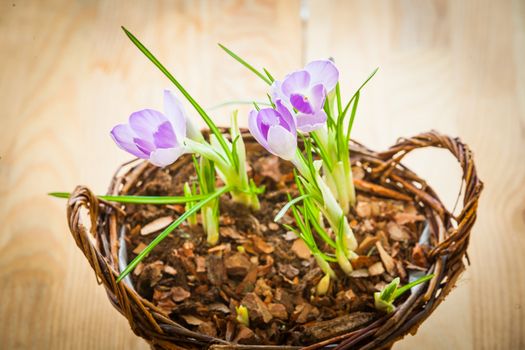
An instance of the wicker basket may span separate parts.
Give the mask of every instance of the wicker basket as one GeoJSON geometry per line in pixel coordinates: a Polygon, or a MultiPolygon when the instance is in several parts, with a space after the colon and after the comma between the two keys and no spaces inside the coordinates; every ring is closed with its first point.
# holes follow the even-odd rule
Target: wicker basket
{"type": "MultiPolygon", "coordinates": [[[[477,204],[483,185],[478,178],[470,149],[458,139],[442,135],[436,132],[430,132],[406,139],[402,139],[386,152],[376,153],[355,142],[351,146],[352,162],[361,161],[370,164],[375,183],[396,193],[410,196],[415,202],[423,205],[433,241],[437,242],[429,255],[432,265],[428,272],[433,272],[436,277],[408,297],[393,313],[384,316],[363,328],[304,348],[309,350],[327,348],[334,349],[376,349],[387,348],[409,333],[415,333],[418,327],[443,300],[452,289],[465,267],[464,261],[468,262],[467,249],[471,230],[476,219],[477,204]],[[456,157],[462,167],[464,196],[462,211],[456,218],[444,206],[436,194],[422,179],[398,162],[412,150],[425,147],[435,147],[447,149],[456,157]]],[[[98,283],[105,286],[109,298],[115,308],[127,318],[132,329],[137,335],[146,339],[153,349],[300,349],[293,346],[259,346],[235,344],[194,332],[168,318],[163,312],[124,283],[117,284],[116,279],[119,273],[118,255],[120,226],[119,217],[123,214],[118,206],[98,199],[85,187],[77,187],[69,200],[67,212],[70,230],[78,246],[83,252],[96,274],[98,283]],[[82,223],[82,208],[87,209],[91,222],[89,231],[82,223]]],[[[121,167],[111,182],[109,194],[125,194],[151,171],[153,166],[146,162],[142,162],[120,175],[123,171],[121,167]]],[[[358,190],[379,194],[375,185],[355,183],[358,190]]],[[[247,144],[254,143],[250,135],[244,135],[247,144]]]]}

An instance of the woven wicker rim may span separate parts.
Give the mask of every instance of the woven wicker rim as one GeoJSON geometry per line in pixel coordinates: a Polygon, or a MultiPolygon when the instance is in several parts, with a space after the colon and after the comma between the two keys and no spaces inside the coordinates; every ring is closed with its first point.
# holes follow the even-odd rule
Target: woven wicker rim
{"type": "MultiPolygon", "coordinates": [[[[478,202],[483,186],[477,175],[472,153],[468,147],[457,138],[452,138],[432,131],[409,138],[402,138],[387,151],[379,153],[370,150],[358,143],[352,142],[351,146],[352,162],[361,161],[370,164],[375,183],[402,196],[408,195],[417,203],[423,203],[426,217],[430,227],[430,232],[437,244],[430,252],[429,258],[432,263],[429,271],[436,275],[431,281],[413,293],[391,314],[383,316],[366,327],[302,348],[307,350],[321,349],[330,345],[330,349],[374,349],[388,347],[409,333],[415,333],[418,327],[444,299],[452,289],[465,267],[464,258],[468,261],[467,249],[472,228],[475,221],[478,202]],[[446,209],[434,191],[420,177],[399,163],[412,150],[426,147],[446,148],[459,162],[462,169],[463,209],[456,217],[446,209]]],[[[154,349],[260,349],[301,349],[296,346],[267,346],[239,345],[191,331],[171,320],[158,308],[124,283],[116,284],[118,274],[119,217],[123,214],[118,206],[98,199],[87,187],[78,186],[68,201],[67,214],[71,233],[93,269],[99,284],[103,284],[114,307],[127,318],[134,333],[147,340],[154,349]],[[91,227],[89,231],[82,223],[82,209],[87,209],[91,227]]],[[[126,193],[144,177],[154,167],[146,162],[142,162],[120,175],[127,164],[119,168],[110,185],[109,194],[126,193]]],[[[358,189],[377,194],[377,189],[369,183],[355,183],[358,189]]],[[[254,143],[253,138],[244,131],[245,143],[254,143]]]]}

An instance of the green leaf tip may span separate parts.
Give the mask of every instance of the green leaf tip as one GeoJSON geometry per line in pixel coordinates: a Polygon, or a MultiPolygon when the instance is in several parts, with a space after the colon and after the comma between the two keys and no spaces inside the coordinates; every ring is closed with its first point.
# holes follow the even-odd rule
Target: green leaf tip
{"type": "Polygon", "coordinates": [[[275,222],[278,222],[285,214],[290,208],[292,206],[300,201],[304,199],[313,196],[310,194],[304,194],[306,195],[302,195],[291,200],[287,203],[283,207],[277,214],[274,219],[275,222]]]}
{"type": "Polygon", "coordinates": [[[382,291],[374,293],[374,303],[376,309],[384,312],[389,313],[393,312],[396,308],[393,303],[397,298],[412,288],[429,280],[433,278],[435,274],[431,274],[420,277],[416,280],[409,283],[399,288],[399,284],[400,280],[399,277],[395,278],[394,280],[384,287],[382,291]]]}
{"type": "Polygon", "coordinates": [[[273,84],[272,83],[272,79],[264,75],[269,74],[264,68],[265,73],[265,74],[264,74],[255,68],[246,61],[229,49],[220,43],[218,43],[218,46],[222,49],[229,55],[245,67],[251,71],[269,85],[273,84]]]}
{"type": "Polygon", "coordinates": [[[49,192],[48,195],[53,197],[60,198],[64,198],[66,199],[70,197],[70,193],[64,192],[49,192]]]}
{"type": "Polygon", "coordinates": [[[122,27],[125,33],[132,42],[155,66],[167,77],[194,108],[211,131],[216,137],[220,145],[227,157],[231,160],[232,155],[230,150],[224,137],[216,125],[211,118],[195,99],[194,99],[184,87],[164,65],[157,59],[155,55],[130,32],[126,28],[122,27]]]}

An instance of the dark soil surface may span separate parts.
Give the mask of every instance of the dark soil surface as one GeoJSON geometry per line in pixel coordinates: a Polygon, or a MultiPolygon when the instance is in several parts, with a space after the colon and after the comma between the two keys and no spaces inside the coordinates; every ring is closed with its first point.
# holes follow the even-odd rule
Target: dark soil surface
{"type": "MultiPolygon", "coordinates": [[[[340,278],[331,281],[328,293],[321,297],[316,295],[316,286],[323,274],[301,240],[279,224],[273,223],[273,218],[287,200],[287,193],[297,195],[289,163],[255,149],[248,149],[250,172],[257,184],[266,186],[266,192],[260,196],[261,209],[256,212],[234,203],[225,195],[220,201],[220,242],[211,248],[206,242],[206,236],[201,227],[190,227],[186,222],[179,227],[157,247],[132,273],[132,280],[138,293],[154,303],[175,321],[190,329],[229,341],[251,344],[280,344],[307,345],[365,326],[382,315],[374,309],[373,293],[380,290],[395,277],[399,276],[403,284],[407,283],[409,270],[427,270],[426,253],[429,247],[417,243],[426,221],[421,210],[414,203],[375,197],[358,192],[358,203],[347,217],[359,243],[358,259],[352,262],[355,270],[351,276],[345,276],[336,264],[331,265],[340,278]],[[241,304],[249,308],[250,328],[237,323],[235,308],[241,304]]],[[[184,211],[183,205],[154,206],[150,205],[129,205],[125,207],[126,215],[128,257],[132,259],[166,226],[184,211]]],[[[138,187],[133,194],[150,195],[181,195],[183,182],[196,180],[193,167],[189,161],[187,167],[156,169],[149,176],[150,180],[138,187]]],[[[367,180],[366,164],[354,165],[355,179],[367,180]]],[[[291,216],[285,216],[283,222],[292,223],[291,216]]]]}

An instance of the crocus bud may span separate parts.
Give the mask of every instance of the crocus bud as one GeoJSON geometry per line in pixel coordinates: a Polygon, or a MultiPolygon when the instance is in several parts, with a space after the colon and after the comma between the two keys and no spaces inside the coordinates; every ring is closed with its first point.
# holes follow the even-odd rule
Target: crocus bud
{"type": "Polygon", "coordinates": [[[297,147],[297,134],[295,121],[291,113],[280,100],[276,100],[276,109],[270,108],[266,108],[259,111],[253,110],[249,116],[249,129],[251,133],[258,142],[271,153],[286,160],[291,160],[295,155],[297,147]]]}
{"type": "Polygon", "coordinates": [[[157,166],[162,167],[169,165],[176,161],[185,151],[183,145],[184,138],[186,137],[186,119],[182,108],[176,98],[167,90],[164,97],[165,99],[165,114],[152,109],[145,109],[134,113],[130,115],[128,124],[120,124],[114,127],[111,132],[111,136],[117,145],[124,150],[142,159],[147,159],[153,164],[157,166]]]}

